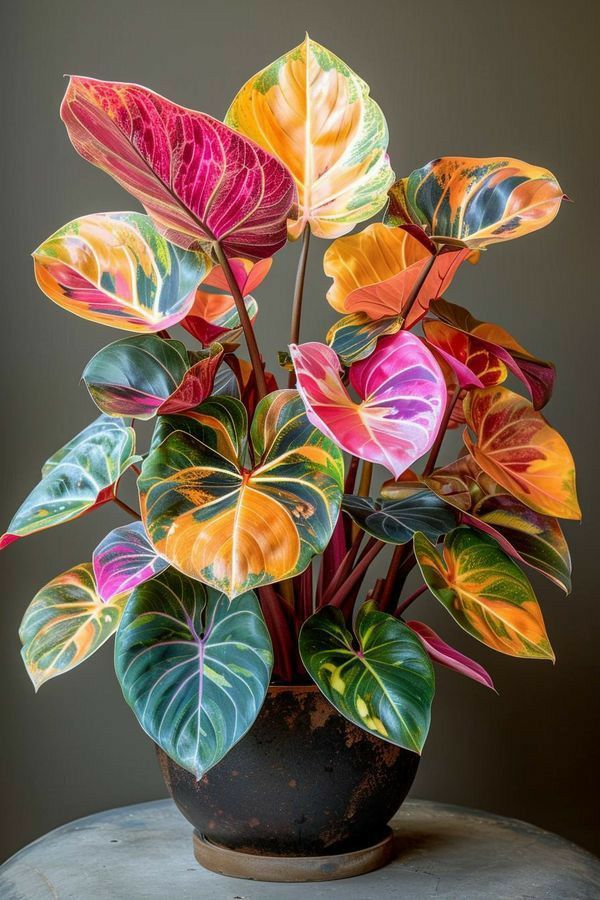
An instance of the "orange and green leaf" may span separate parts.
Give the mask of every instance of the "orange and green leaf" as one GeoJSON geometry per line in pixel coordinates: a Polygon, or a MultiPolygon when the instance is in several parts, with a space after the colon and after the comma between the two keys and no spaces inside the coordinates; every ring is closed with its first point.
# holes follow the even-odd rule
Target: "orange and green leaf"
{"type": "Polygon", "coordinates": [[[532,509],[546,515],[570,519],[581,519],[581,514],[576,494],[574,461],[566,442],[533,407],[529,401],[501,386],[470,391],[465,398],[463,408],[468,427],[475,435],[474,440],[467,429],[464,433],[464,441],[470,453],[481,469],[513,495],[532,509]]]}
{"type": "Polygon", "coordinates": [[[442,554],[422,533],[414,536],[414,551],[425,582],[431,591],[464,630],[492,649],[512,656],[532,658],[555,659],[548,639],[540,607],[528,579],[515,563],[505,554],[491,537],[466,526],[460,526],[445,537],[442,554]]]}
{"type": "Polygon", "coordinates": [[[267,150],[287,166],[295,181],[299,197],[299,218],[288,222],[289,236],[296,239],[309,225],[313,234],[328,239],[347,233],[358,223],[369,219],[385,205],[388,190],[394,178],[387,153],[388,131],[382,111],[370,97],[368,85],[334,54],[307,36],[302,44],[285,54],[249,79],[236,96],[226,115],[226,123],[267,150]]]}
{"type": "Polygon", "coordinates": [[[128,595],[122,593],[105,603],[98,597],[92,566],[89,562],[74,567],[55,578],[37,593],[28,608],[20,626],[19,635],[23,645],[22,654],[25,665],[36,690],[45,682],[74,668],[95,652],[116,630],[120,621],[128,595]]]}
{"type": "Polygon", "coordinates": [[[414,171],[407,177],[396,182],[390,190],[390,200],[386,215],[386,224],[395,226],[410,223],[421,225],[434,240],[479,249],[495,243],[516,238],[542,228],[554,219],[565,196],[555,177],[546,169],[510,158],[441,157],[414,171]]]}

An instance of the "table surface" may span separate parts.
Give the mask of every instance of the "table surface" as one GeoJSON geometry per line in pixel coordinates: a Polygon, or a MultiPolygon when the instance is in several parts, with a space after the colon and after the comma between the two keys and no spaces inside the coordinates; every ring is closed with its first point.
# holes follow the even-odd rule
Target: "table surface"
{"type": "Polygon", "coordinates": [[[464,808],[416,800],[406,802],[392,823],[397,839],[398,853],[394,861],[384,869],[351,879],[318,884],[275,884],[232,879],[203,870],[195,861],[192,850],[192,828],[168,799],[110,810],[62,826],[23,849],[0,867],[0,897],[5,900],[193,900],[284,900],[334,898],[349,900],[389,900],[404,897],[413,900],[538,900],[600,900],[600,860],[562,838],[522,822],[464,808]]]}

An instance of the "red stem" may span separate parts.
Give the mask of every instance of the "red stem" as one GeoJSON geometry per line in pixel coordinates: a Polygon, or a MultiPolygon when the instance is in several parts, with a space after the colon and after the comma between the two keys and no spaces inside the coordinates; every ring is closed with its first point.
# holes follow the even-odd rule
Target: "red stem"
{"type": "Polygon", "coordinates": [[[115,495],[112,498],[115,503],[122,509],[130,515],[137,520],[141,520],[141,516],[131,507],[115,495]]]}
{"type": "Polygon", "coordinates": [[[369,566],[378,554],[387,545],[383,542],[371,538],[367,544],[364,551],[357,564],[345,582],[341,585],[328,602],[330,605],[339,607],[355,585],[361,581],[369,566]]]}
{"type": "MultiPolygon", "coordinates": [[[[299,340],[301,319],[302,303],[305,278],[310,238],[310,225],[307,224],[304,229],[302,237],[302,243],[300,256],[296,276],[292,309],[292,313],[290,337],[290,343],[297,344],[299,340]]],[[[295,371],[293,370],[289,373],[288,380],[288,387],[293,388],[296,382],[295,371]]]]}
{"type": "Polygon", "coordinates": [[[396,607],[394,614],[396,617],[400,617],[404,611],[408,608],[408,606],[422,594],[427,590],[427,586],[428,585],[424,584],[410,595],[410,596],[396,607]]]}

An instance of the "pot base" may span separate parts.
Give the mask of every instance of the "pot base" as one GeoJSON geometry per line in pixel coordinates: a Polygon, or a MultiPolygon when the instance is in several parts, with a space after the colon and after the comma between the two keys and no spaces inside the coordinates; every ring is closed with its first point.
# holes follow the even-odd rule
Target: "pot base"
{"type": "Polygon", "coordinates": [[[197,861],[205,868],[223,875],[250,880],[289,883],[329,881],[352,877],[376,870],[388,864],[394,856],[394,838],[391,829],[386,828],[384,835],[379,841],[371,846],[348,852],[318,856],[275,856],[249,853],[231,849],[215,843],[194,830],[193,838],[194,854],[197,861]]]}

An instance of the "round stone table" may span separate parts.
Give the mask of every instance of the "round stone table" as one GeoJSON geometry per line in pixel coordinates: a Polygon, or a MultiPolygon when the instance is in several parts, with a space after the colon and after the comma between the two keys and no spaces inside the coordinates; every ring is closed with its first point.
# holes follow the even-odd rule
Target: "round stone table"
{"type": "Polygon", "coordinates": [[[205,870],[195,862],[192,849],[192,829],[168,799],[125,807],[90,816],[60,827],[20,851],[0,868],[0,897],[4,900],[207,900],[279,900],[338,898],[345,900],[430,900],[535,900],[600,900],[600,860],[557,836],[522,822],[459,807],[415,800],[406,802],[393,822],[397,843],[396,859],[385,868],[352,879],[310,884],[261,883],[224,877],[205,870]]]}

